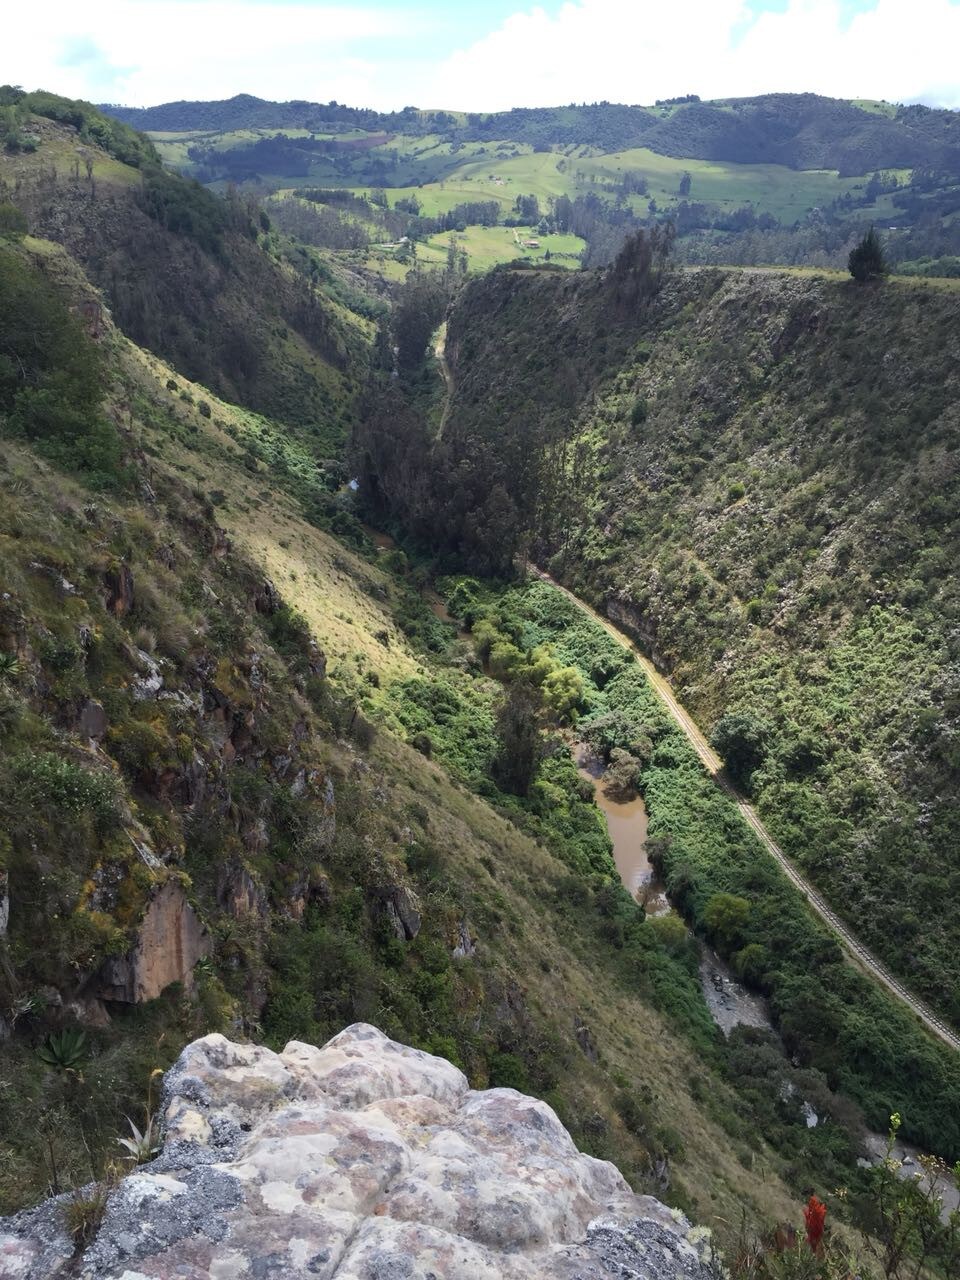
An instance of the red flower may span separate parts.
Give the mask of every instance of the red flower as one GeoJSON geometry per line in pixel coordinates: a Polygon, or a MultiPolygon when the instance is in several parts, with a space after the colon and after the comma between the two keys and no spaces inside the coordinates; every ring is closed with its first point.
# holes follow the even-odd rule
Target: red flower
{"type": "Polygon", "coordinates": [[[808,1243],[812,1251],[819,1252],[824,1231],[827,1208],[813,1193],[803,1211],[806,1227],[806,1234],[808,1243]]]}

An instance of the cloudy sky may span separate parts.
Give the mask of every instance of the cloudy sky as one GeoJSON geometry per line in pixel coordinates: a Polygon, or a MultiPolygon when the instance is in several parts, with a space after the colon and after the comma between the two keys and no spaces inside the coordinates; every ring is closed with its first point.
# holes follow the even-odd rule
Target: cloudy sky
{"type": "Polygon", "coordinates": [[[0,81],[101,101],[146,105],[183,98],[223,98],[242,91],[277,100],[300,98],[390,109],[408,105],[486,110],[600,100],[640,103],[691,92],[710,98],[780,90],[925,103],[960,108],[960,0],[543,0],[539,4],[518,0],[376,0],[336,4],[311,0],[47,0],[42,6],[18,4],[5,13],[0,59],[0,81]]]}

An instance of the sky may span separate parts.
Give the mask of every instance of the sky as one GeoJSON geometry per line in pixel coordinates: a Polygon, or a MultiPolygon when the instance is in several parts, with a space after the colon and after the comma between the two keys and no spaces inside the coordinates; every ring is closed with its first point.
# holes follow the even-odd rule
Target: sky
{"type": "Polygon", "coordinates": [[[5,13],[0,59],[0,81],[96,101],[142,106],[180,99],[218,99],[244,92],[275,100],[303,99],[387,109],[406,107],[494,110],[603,100],[647,104],[659,98],[695,93],[706,99],[789,90],[960,108],[960,0],[547,0],[529,4],[521,0],[368,0],[340,4],[314,0],[57,0],[45,0],[41,10],[20,3],[5,13]]]}

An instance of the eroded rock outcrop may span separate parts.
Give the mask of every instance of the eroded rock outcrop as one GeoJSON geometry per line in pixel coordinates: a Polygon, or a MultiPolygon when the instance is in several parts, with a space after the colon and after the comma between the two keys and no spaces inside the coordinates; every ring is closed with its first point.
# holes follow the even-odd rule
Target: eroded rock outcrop
{"type": "Polygon", "coordinates": [[[162,886],[150,902],[139,929],[135,946],[126,956],[111,958],[105,963],[95,984],[94,994],[101,999],[130,1003],[141,1003],[155,998],[173,982],[189,983],[195,964],[208,951],[208,939],[180,884],[172,879],[162,886]]]}
{"type": "Polygon", "coordinates": [[[653,1198],[635,1195],[612,1164],[581,1154],[549,1106],[508,1088],[474,1092],[461,1072],[448,1062],[390,1040],[372,1026],[357,1023],[320,1048],[292,1041],[281,1054],[211,1035],[188,1046],[164,1082],[165,1142],[160,1158],[132,1172],[111,1191],[100,1232],[78,1261],[64,1229],[64,1197],[0,1223],[0,1275],[25,1280],[75,1275],[85,1280],[200,1280],[214,1275],[223,1280],[428,1280],[595,1280],[627,1276],[645,1280],[709,1280],[701,1234],[653,1198]]]}
{"type": "Polygon", "coordinates": [[[133,607],[134,599],[134,584],[133,575],[128,565],[121,562],[108,569],[103,576],[106,608],[118,618],[125,617],[133,607]]]}

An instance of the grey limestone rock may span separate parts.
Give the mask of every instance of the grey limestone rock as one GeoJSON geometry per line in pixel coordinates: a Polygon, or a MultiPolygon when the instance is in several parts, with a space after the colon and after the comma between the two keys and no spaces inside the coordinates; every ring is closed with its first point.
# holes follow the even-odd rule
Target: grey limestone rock
{"type": "Polygon", "coordinates": [[[132,1171],[110,1192],[102,1227],[79,1259],[63,1231],[63,1197],[0,1223],[0,1276],[7,1280],[175,1280],[559,1280],[710,1280],[705,1235],[656,1200],[634,1194],[614,1165],[582,1154],[548,1105],[507,1088],[473,1092],[462,1073],[448,1062],[390,1040],[372,1026],[356,1023],[320,1048],[293,1041],[280,1053],[210,1035],[187,1046],[164,1082],[165,1143],[160,1157],[132,1171]]]}

